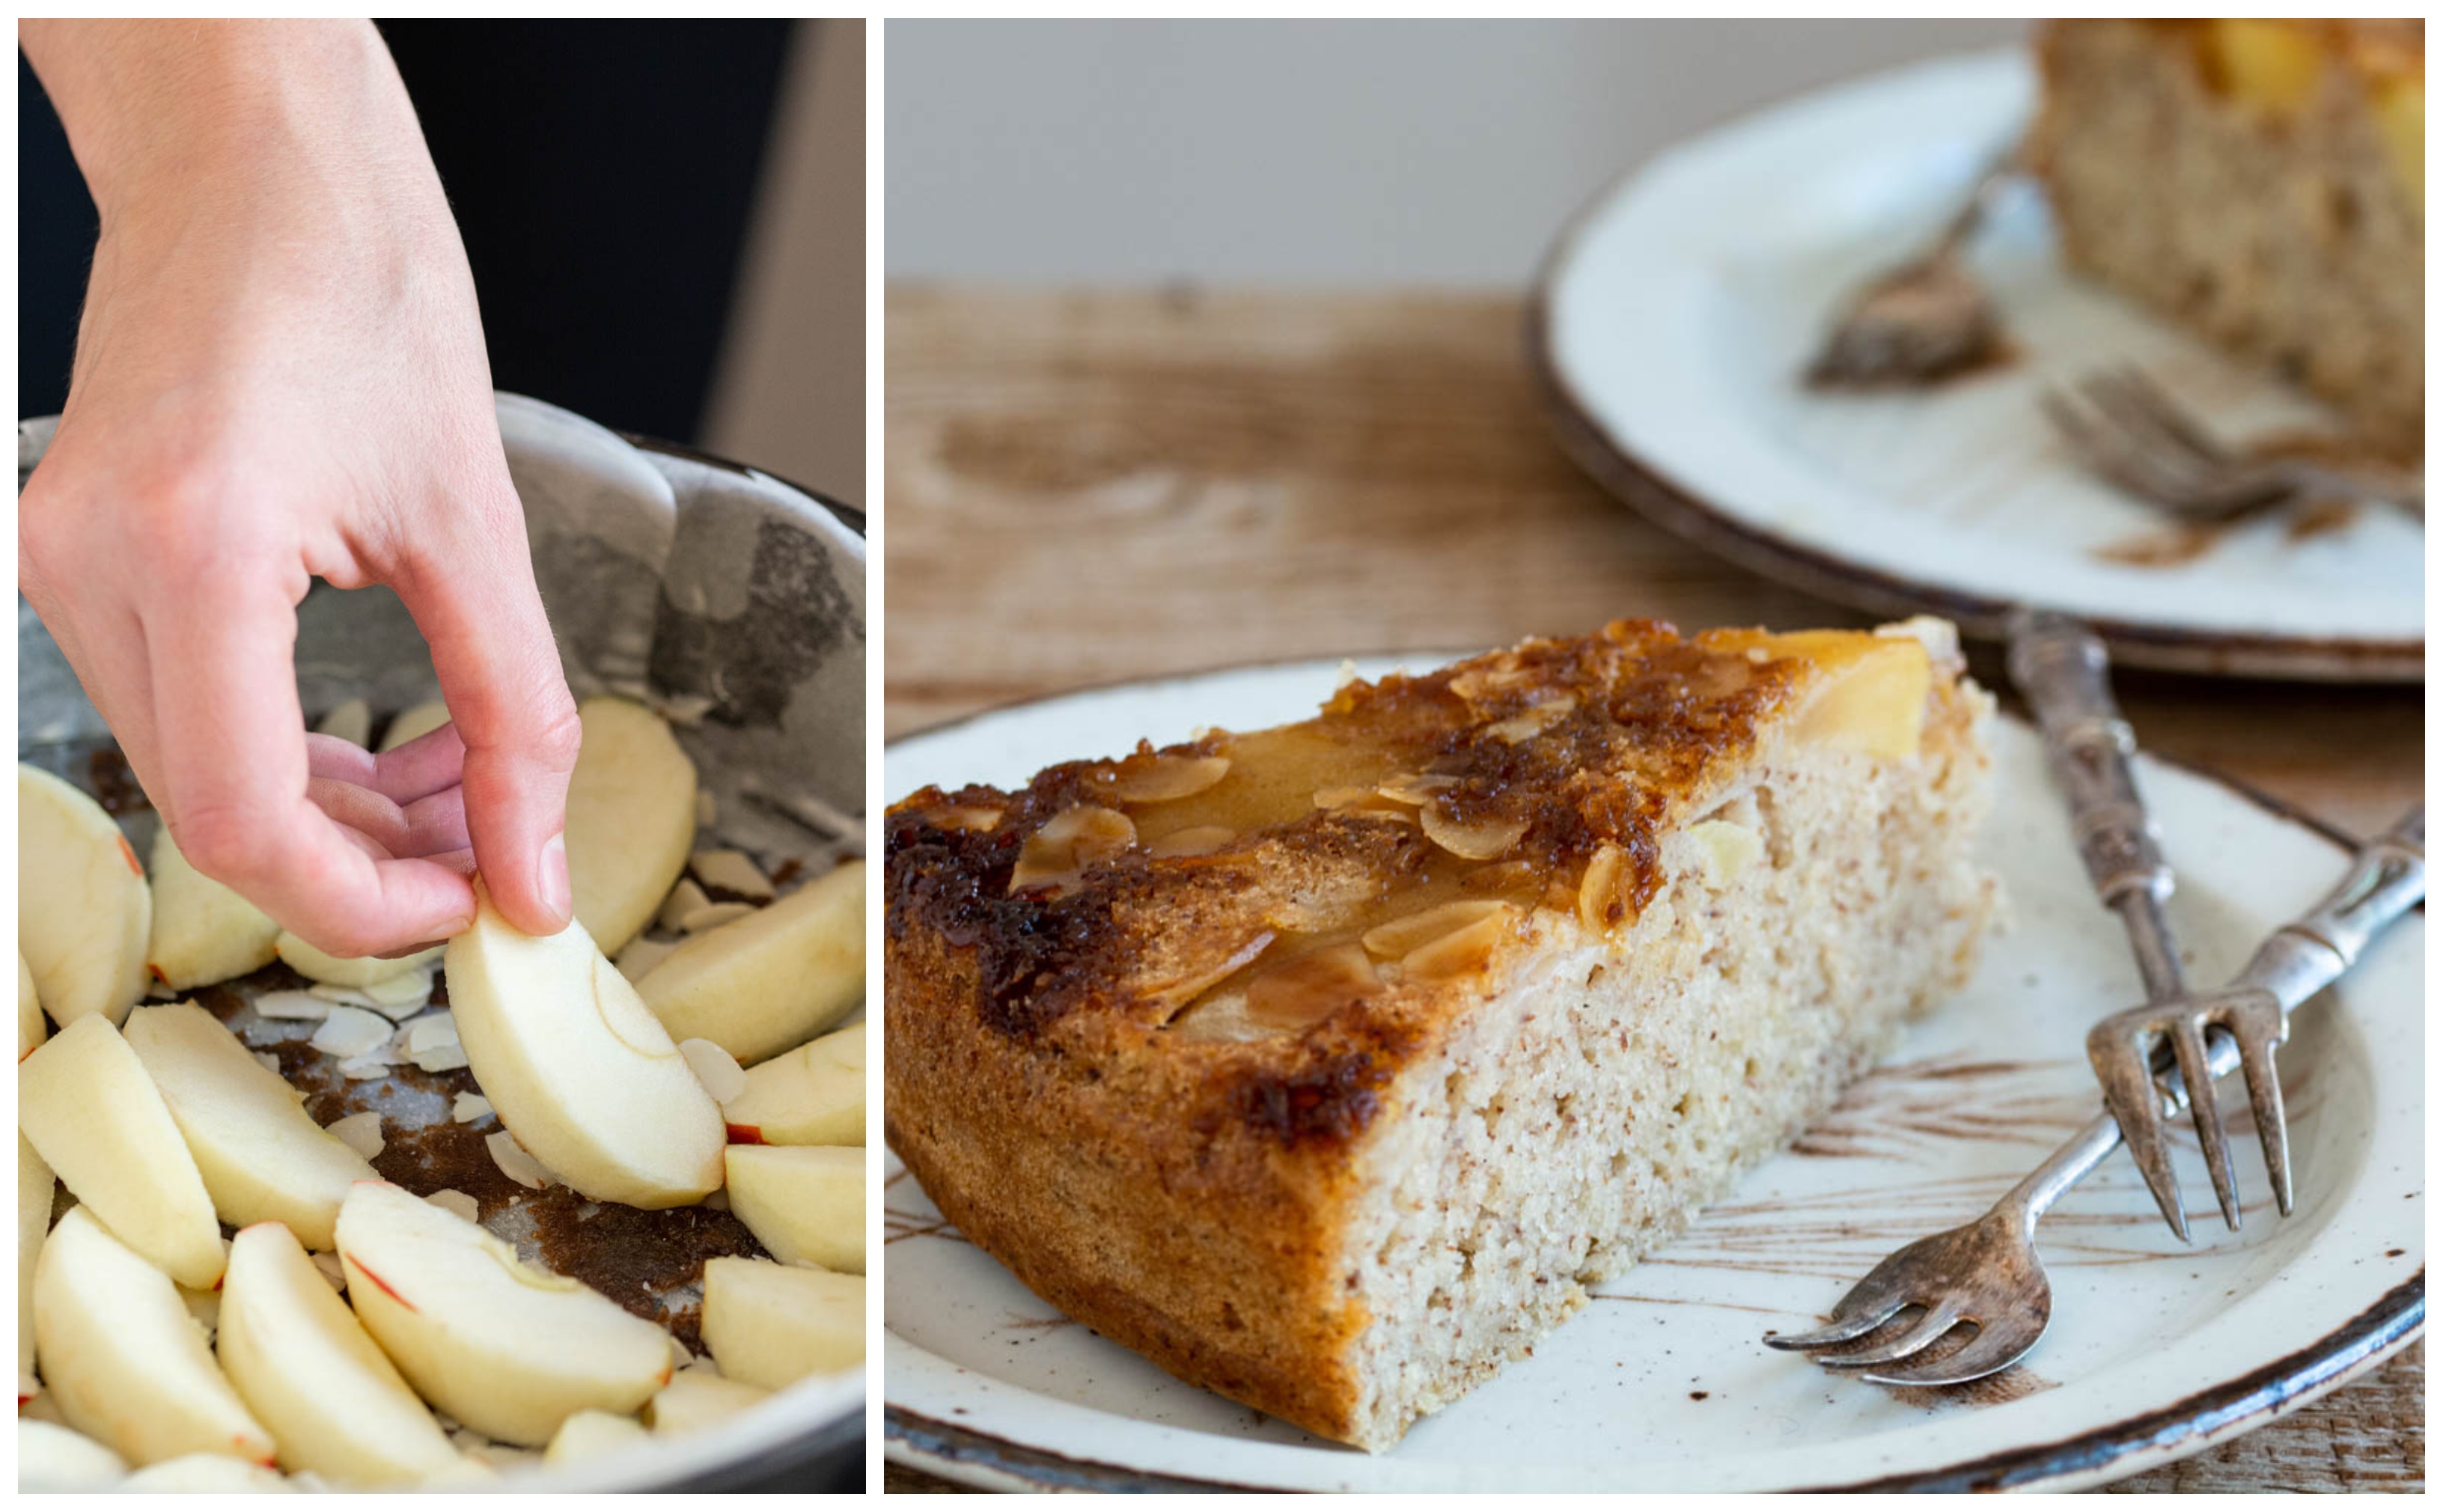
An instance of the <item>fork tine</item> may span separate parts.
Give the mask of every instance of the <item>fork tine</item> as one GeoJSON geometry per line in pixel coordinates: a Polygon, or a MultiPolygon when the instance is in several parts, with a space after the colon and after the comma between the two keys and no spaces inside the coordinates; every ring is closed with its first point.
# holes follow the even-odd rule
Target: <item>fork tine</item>
{"type": "Polygon", "coordinates": [[[2117,375],[2100,374],[2084,380],[2082,387],[2100,414],[2130,438],[2134,447],[2164,469],[2182,469],[2192,488],[2208,489],[2213,472],[2222,467],[2220,460],[2195,448],[2192,435],[2177,425],[2169,425],[2144,397],[2128,388],[2117,375]]]}
{"type": "Polygon", "coordinates": [[[1979,1321],[1972,1324],[1977,1331],[1973,1342],[1950,1356],[1939,1361],[1867,1371],[1861,1379],[1890,1386],[1932,1387],[1960,1384],[1995,1374],[2017,1362],[2042,1338],[2044,1328],[2040,1321],[2034,1328],[2000,1329],[1979,1321]]]}
{"type": "Polygon", "coordinates": [[[2158,1093],[2152,1079],[2142,1037],[2131,1033],[2120,1017],[2102,1021],[2089,1032],[2088,1056],[2100,1080],[2107,1108],[2119,1125],[2122,1136],[2168,1225],[2184,1244],[2190,1239],[2185,1214],[2169,1160],[2161,1126],[2158,1093]]]}
{"type": "Polygon", "coordinates": [[[1899,1337],[1870,1348],[1845,1355],[1817,1356],[1816,1364],[1830,1369],[1852,1369],[1893,1362],[1917,1355],[1963,1320],[1957,1301],[1948,1299],[1927,1310],[1899,1337]]]}
{"type": "Polygon", "coordinates": [[[2282,1092],[2273,1058],[2273,1039],[2247,1025],[2233,1024],[2232,1031],[2240,1052],[2242,1072],[2260,1142],[2279,1211],[2286,1217],[2292,1213],[2293,1198],[2282,1092]]]}
{"type": "Polygon", "coordinates": [[[2195,480],[2169,474],[2160,460],[2131,441],[2125,430],[2104,406],[2086,395],[2085,412],[2061,390],[2048,390],[2040,396],[2040,403],[2075,454],[2085,466],[2124,489],[2185,512],[2212,507],[2211,501],[2201,501],[2195,480]]]}
{"type": "Polygon", "coordinates": [[[1804,1352],[1829,1347],[1858,1338],[1879,1329],[1910,1302],[1898,1289],[1884,1289],[1882,1294],[1861,1304],[1856,1312],[1848,1312],[1852,1300],[1877,1281],[1872,1274],[1835,1306],[1832,1325],[1808,1334],[1770,1336],[1763,1341],[1773,1348],[1804,1352]]]}
{"type": "Polygon", "coordinates": [[[2194,453],[2210,463],[2224,464],[2233,460],[2228,449],[2201,426],[2161,385],[2134,364],[2124,364],[2114,372],[2119,385],[2136,410],[2143,412],[2158,429],[2194,453]]]}
{"type": "Polygon", "coordinates": [[[2203,1024],[2197,1013],[2184,1011],[2177,1015],[2169,1030],[2182,1079],[2188,1088],[2190,1110],[2219,1206],[2230,1229],[2236,1232],[2241,1226],[2236,1185],[2228,1142],[2218,1110],[2203,1024]]]}

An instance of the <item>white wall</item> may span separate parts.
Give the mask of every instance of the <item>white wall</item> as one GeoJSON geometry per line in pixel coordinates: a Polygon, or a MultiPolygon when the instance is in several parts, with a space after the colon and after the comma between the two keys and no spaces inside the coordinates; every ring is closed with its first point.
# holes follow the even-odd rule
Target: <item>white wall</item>
{"type": "Polygon", "coordinates": [[[1203,281],[1320,285],[1519,286],[1529,278],[1548,239],[1586,196],[1647,154],[1691,132],[1809,87],[1913,59],[2018,42],[2025,23],[1992,20],[1847,22],[889,22],[886,32],[887,271],[892,276],[1037,283],[1203,281]]]}

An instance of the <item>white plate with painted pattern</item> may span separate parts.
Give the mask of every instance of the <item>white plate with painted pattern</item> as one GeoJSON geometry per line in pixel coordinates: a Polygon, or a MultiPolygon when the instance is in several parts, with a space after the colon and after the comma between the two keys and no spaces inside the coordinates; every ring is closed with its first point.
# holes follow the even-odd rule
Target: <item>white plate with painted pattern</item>
{"type": "Polygon", "coordinates": [[[2044,387],[2124,362],[2143,368],[2224,433],[2236,437],[2336,424],[2309,399],[2064,267],[2040,194],[2023,182],[2000,198],[1966,256],[2001,315],[2011,355],[1996,368],[1920,391],[1820,394],[1798,380],[1842,295],[1927,243],[1989,162],[2015,142],[2033,106],[2032,68],[2016,50],[1937,61],[1809,95],[1672,147],[1607,190],[1561,235],[1546,263],[1529,324],[1531,356],[1561,441],[1598,482],[1645,517],[1764,576],[1881,614],[1938,613],[1991,639],[2019,601],[2069,613],[2094,626],[2120,663],[2207,673],[2412,683],[2423,680],[2424,530],[2399,511],[2363,508],[2339,527],[2295,537],[2284,517],[2251,520],[2196,550],[2158,514],[2080,470],[2051,433],[2036,404],[2044,387]]]}
{"type": "MultiPolygon", "coordinates": [[[[2416,1335],[2423,1321],[2423,919],[2415,915],[2379,942],[2347,982],[2300,1012],[2283,1057],[2299,1200],[2294,1216],[2279,1219],[2241,1124],[2242,1231],[2223,1229],[2193,1144],[2177,1156],[2198,1243],[2185,1248],[2168,1233],[2127,1158],[2118,1154],[2051,1213],[2038,1234],[2056,1297],[2051,1331],[2020,1369],[1954,1393],[1890,1392],[1765,1348],[1763,1334],[1803,1330],[1892,1247],[1976,1215],[2099,1106],[2081,1048],[2088,1023],[2142,996],[2119,928],[2093,901],[2030,732],[2008,722],[1996,727],[1998,803],[1980,847],[2010,891],[2010,928],[1991,940],[1977,978],[1797,1143],[1753,1173],[1676,1244],[1598,1288],[1597,1300],[1487,1386],[1416,1426],[1391,1452],[1368,1456],[1190,1386],[1063,1318],[947,1226],[895,1158],[887,1158],[884,1377],[891,1458],[968,1483],[1010,1489],[1422,1491],[2066,1487],[2114,1480],[2260,1425],[2366,1369],[2416,1335]]],[[[885,753],[888,791],[978,782],[1016,785],[1048,764],[1185,739],[1201,725],[1251,728],[1307,716],[1333,689],[1337,662],[1256,668],[1095,691],[986,714],[899,742],[885,753]]],[[[2203,775],[2150,762],[2140,773],[2182,883],[2171,910],[2196,982],[2222,980],[2274,926],[2305,909],[2340,873],[2346,853],[2329,835],[2203,775]]]]}

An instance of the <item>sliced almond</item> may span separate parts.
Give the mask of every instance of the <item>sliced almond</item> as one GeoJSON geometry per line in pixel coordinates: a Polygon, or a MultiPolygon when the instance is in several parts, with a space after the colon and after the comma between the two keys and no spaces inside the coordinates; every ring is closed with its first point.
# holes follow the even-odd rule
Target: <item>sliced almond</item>
{"type": "Polygon", "coordinates": [[[1487,733],[1514,745],[1538,736],[1575,710],[1576,703],[1574,695],[1563,694],[1556,698],[1534,705],[1519,714],[1487,727],[1487,733]]]}
{"type": "Polygon", "coordinates": [[[373,983],[359,990],[376,1008],[395,1019],[405,1017],[422,1008],[431,999],[434,983],[434,971],[429,966],[415,968],[373,983]]]}
{"type": "Polygon", "coordinates": [[[726,1103],[736,1098],[745,1090],[746,1077],[737,1060],[719,1045],[704,1039],[689,1039],[680,1042],[677,1047],[700,1083],[716,1103],[726,1103]]]}
{"type": "Polygon", "coordinates": [[[715,1190],[707,1195],[699,1206],[720,1211],[729,1211],[729,1200],[726,1189],[715,1190]]]}
{"type": "Polygon", "coordinates": [[[753,859],[741,851],[728,849],[694,851],[690,858],[690,869],[699,882],[709,888],[718,888],[756,902],[769,902],[775,895],[773,884],[753,859]]]}
{"type": "Polygon", "coordinates": [[[426,1200],[471,1223],[479,1222],[480,1205],[471,1195],[453,1189],[445,1189],[429,1194],[426,1200]]]}
{"type": "Polygon", "coordinates": [[[1223,756],[1196,757],[1159,755],[1148,758],[1130,758],[1111,780],[1110,790],[1120,801],[1132,803],[1153,803],[1179,800],[1205,790],[1220,783],[1231,768],[1231,759],[1223,756]]]}
{"type": "Polygon", "coordinates": [[[479,1094],[462,1092],[454,1096],[452,1102],[452,1119],[458,1123],[471,1123],[492,1115],[493,1109],[487,1098],[479,1094]]]}
{"type": "Polygon", "coordinates": [[[1169,833],[1148,845],[1148,854],[1157,857],[1189,857],[1213,854],[1226,847],[1237,836],[1236,831],[1224,826],[1195,826],[1169,833]]]}
{"type": "Polygon", "coordinates": [[[412,1060],[420,1068],[431,1075],[466,1067],[469,1062],[463,1045],[456,1043],[448,1043],[418,1053],[412,1060]]]}
{"type": "Polygon", "coordinates": [[[932,812],[928,817],[938,827],[976,832],[990,832],[998,827],[1006,811],[998,807],[954,805],[932,812]]]}
{"type": "Polygon", "coordinates": [[[1446,851],[1469,860],[1494,860],[1508,853],[1526,835],[1528,821],[1491,817],[1463,821],[1450,818],[1439,804],[1427,803],[1419,809],[1419,821],[1426,837],[1446,851]]]}
{"type": "Polygon", "coordinates": [[[446,1010],[420,1017],[405,1026],[406,1037],[405,1049],[411,1057],[446,1045],[460,1043],[459,1034],[453,1016],[446,1010]]]}
{"type": "Polygon", "coordinates": [[[735,921],[756,912],[756,905],[741,902],[709,903],[684,915],[679,922],[680,930],[689,934],[701,933],[735,921]]]}
{"type": "Polygon", "coordinates": [[[1383,923],[1366,931],[1360,939],[1366,950],[1378,958],[1396,960],[1431,942],[1469,927],[1508,909],[1508,904],[1494,899],[1467,899],[1442,904],[1383,923]]]}
{"type": "Polygon", "coordinates": [[[1424,805],[1433,797],[1458,785],[1459,779],[1448,774],[1397,774],[1378,785],[1375,790],[1385,800],[1413,807],[1424,805]]]}
{"type": "Polygon", "coordinates": [[[309,1042],[314,1049],[344,1060],[363,1056],[388,1042],[395,1027],[387,1017],[362,1008],[334,1005],[309,1042]]]}
{"type": "Polygon", "coordinates": [[[532,1189],[539,1189],[555,1182],[553,1174],[521,1146],[507,1131],[503,1130],[487,1136],[485,1143],[496,1166],[511,1180],[532,1189]]]}
{"type": "Polygon", "coordinates": [[[377,1157],[385,1147],[382,1116],[377,1111],[364,1111],[344,1116],[324,1127],[325,1132],[338,1138],[368,1162],[377,1157]]]}
{"type": "Polygon", "coordinates": [[[1511,905],[1500,904],[1497,913],[1421,946],[1402,957],[1400,965],[1403,980],[1428,983],[1449,980],[1477,973],[1487,967],[1502,941],[1513,932],[1518,911],[1511,905]]]}
{"type": "Polygon", "coordinates": [[[284,990],[265,993],[250,1004],[255,1012],[264,1019],[285,1021],[316,1021],[327,1018],[333,1009],[333,1004],[319,993],[300,990],[284,990]]]}
{"type": "Polygon", "coordinates": [[[377,1054],[342,1060],[337,1067],[346,1080],[364,1080],[378,1079],[388,1076],[394,1068],[394,1063],[383,1055],[377,1054]]]}
{"type": "Polygon", "coordinates": [[[1084,869],[1123,852],[1135,842],[1135,824],[1120,812],[1095,805],[1076,805],[1055,816],[1025,840],[1012,873],[1011,893],[1036,887],[1059,886],[1073,882],[1084,869]]]}
{"type": "Polygon", "coordinates": [[[273,1052],[266,1050],[254,1052],[254,1058],[269,1071],[275,1075],[285,1076],[279,1057],[273,1052]]]}
{"type": "Polygon", "coordinates": [[[1144,989],[1148,999],[1165,1006],[1175,1008],[1185,1005],[1257,959],[1276,937],[1272,931],[1265,930],[1234,951],[1225,959],[1210,967],[1166,984],[1151,985],[1144,989]]]}

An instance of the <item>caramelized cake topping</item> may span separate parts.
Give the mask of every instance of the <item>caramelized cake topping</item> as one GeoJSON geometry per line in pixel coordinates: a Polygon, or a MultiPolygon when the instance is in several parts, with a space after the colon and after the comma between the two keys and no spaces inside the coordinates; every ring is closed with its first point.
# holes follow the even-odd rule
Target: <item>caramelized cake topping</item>
{"type": "MultiPolygon", "coordinates": [[[[1925,646],[1903,635],[1720,631],[1685,638],[1658,621],[1618,621],[1592,637],[1531,641],[1427,673],[1345,684],[1313,720],[1048,768],[1019,791],[923,789],[891,808],[889,823],[891,930],[920,915],[956,948],[977,951],[982,1014],[1007,1034],[1032,1035],[1089,1005],[1185,1042],[1252,1042],[1302,1034],[1358,1004],[1387,1005],[1405,984],[1442,984],[1476,973],[1542,909],[1571,914],[1597,932],[1632,923],[1662,885],[1659,836],[1751,752],[1768,719],[1788,711],[1799,736],[1895,759],[1916,751],[1933,671],[1925,646]]],[[[1744,859],[1745,831],[1708,841],[1707,867],[1744,859]]]]}

